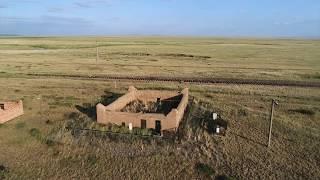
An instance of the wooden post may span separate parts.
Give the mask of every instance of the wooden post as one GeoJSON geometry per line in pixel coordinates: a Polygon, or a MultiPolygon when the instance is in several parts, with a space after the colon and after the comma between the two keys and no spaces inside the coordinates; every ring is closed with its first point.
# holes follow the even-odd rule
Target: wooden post
{"type": "Polygon", "coordinates": [[[275,101],[277,100],[272,99],[271,109],[270,118],[269,134],[268,141],[268,147],[270,147],[271,143],[272,128],[273,116],[274,110],[274,106],[279,104],[275,101]]]}
{"type": "Polygon", "coordinates": [[[42,101],[41,103],[42,99],[42,96],[41,95],[36,99],[39,100],[39,108],[40,118],[42,121],[42,101]]]}
{"type": "Polygon", "coordinates": [[[96,65],[98,62],[99,58],[98,45],[97,40],[96,42],[96,65]]]}

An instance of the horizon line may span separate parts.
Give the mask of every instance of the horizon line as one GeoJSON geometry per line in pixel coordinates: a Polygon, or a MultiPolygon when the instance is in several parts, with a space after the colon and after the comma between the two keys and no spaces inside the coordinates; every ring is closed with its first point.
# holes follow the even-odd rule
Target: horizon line
{"type": "Polygon", "coordinates": [[[302,39],[311,40],[320,40],[320,36],[250,36],[240,35],[236,36],[218,35],[169,35],[153,34],[147,35],[149,34],[101,34],[97,35],[89,34],[79,34],[75,35],[65,34],[64,35],[60,34],[37,35],[19,34],[0,34],[0,38],[3,37],[160,37],[167,38],[165,37],[180,38],[207,38],[228,39],[282,39],[286,39],[291,40],[289,39],[296,40],[302,39]]]}

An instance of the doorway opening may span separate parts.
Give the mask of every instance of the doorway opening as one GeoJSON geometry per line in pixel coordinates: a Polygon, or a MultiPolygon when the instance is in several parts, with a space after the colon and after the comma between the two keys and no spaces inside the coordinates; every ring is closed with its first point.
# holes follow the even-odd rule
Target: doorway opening
{"type": "Polygon", "coordinates": [[[160,120],[156,120],[155,123],[155,132],[160,135],[161,135],[161,121],[160,120]]]}
{"type": "Polygon", "coordinates": [[[147,127],[146,120],[142,119],[141,120],[141,129],[146,129],[147,127]]]}

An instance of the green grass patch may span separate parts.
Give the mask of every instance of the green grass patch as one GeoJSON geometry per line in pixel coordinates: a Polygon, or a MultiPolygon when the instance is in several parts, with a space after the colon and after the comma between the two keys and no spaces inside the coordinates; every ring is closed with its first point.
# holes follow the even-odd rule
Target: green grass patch
{"type": "Polygon", "coordinates": [[[15,128],[17,129],[21,129],[25,127],[26,125],[26,123],[24,122],[19,122],[15,124],[15,128]]]}

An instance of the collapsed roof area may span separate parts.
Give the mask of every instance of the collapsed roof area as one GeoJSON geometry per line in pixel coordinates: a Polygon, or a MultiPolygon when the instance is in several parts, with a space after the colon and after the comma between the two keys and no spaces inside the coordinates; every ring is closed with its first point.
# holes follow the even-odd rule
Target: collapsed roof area
{"type": "Polygon", "coordinates": [[[154,99],[154,101],[143,101],[139,99],[133,101],[129,103],[123,108],[122,107],[121,112],[143,113],[158,113],[165,114],[165,115],[169,114],[171,110],[177,108],[182,98],[182,95],[179,95],[165,99],[154,99]]]}
{"type": "Polygon", "coordinates": [[[147,128],[154,129],[160,133],[163,131],[176,131],[183,116],[188,103],[188,88],[183,89],[181,92],[168,91],[148,90],[137,90],[135,87],[131,86],[128,92],[109,105],[105,106],[99,103],[96,108],[97,110],[97,119],[98,123],[106,124],[111,123],[121,125],[137,127],[142,128],[147,128]]]}
{"type": "Polygon", "coordinates": [[[23,104],[21,100],[17,102],[0,102],[0,124],[4,123],[13,119],[23,114],[23,104]]]}

